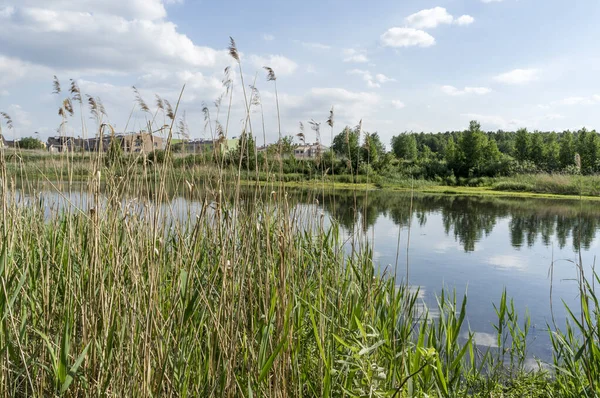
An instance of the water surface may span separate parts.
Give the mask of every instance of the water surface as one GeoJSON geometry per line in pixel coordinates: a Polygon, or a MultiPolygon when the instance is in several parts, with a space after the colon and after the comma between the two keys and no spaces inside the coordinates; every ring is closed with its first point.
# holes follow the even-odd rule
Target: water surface
{"type": "MultiPolygon", "coordinates": [[[[458,296],[468,295],[468,324],[470,330],[477,333],[477,343],[483,348],[496,345],[493,324],[496,320],[493,304],[498,303],[505,288],[521,315],[530,314],[532,327],[529,338],[530,355],[549,361],[551,353],[547,325],[552,323],[550,292],[552,287],[553,314],[558,327],[564,327],[566,312],[561,300],[577,309],[578,298],[577,271],[579,256],[589,277],[595,262],[595,254],[600,252],[600,206],[595,202],[549,199],[474,197],[451,195],[425,195],[377,191],[365,192],[339,191],[335,194],[288,189],[288,202],[301,211],[296,213],[309,218],[320,214],[339,223],[345,239],[354,236],[361,240],[367,239],[373,250],[378,269],[386,278],[396,278],[396,284],[406,283],[419,289],[424,302],[429,308],[436,309],[436,300],[442,288],[456,291],[458,296]]],[[[178,218],[190,217],[199,212],[212,196],[207,192],[194,195],[174,192],[158,206],[178,218]]],[[[92,201],[83,193],[42,191],[40,195],[49,212],[58,207],[70,206],[85,209],[92,201]]],[[[249,207],[257,205],[256,195],[242,192],[242,202],[249,207]]],[[[122,204],[135,202],[136,198],[123,197],[122,204]]],[[[30,193],[21,198],[34,198],[30,193]]],[[[265,192],[264,200],[271,192],[265,192]]],[[[131,208],[139,209],[139,203],[131,208]]]]}

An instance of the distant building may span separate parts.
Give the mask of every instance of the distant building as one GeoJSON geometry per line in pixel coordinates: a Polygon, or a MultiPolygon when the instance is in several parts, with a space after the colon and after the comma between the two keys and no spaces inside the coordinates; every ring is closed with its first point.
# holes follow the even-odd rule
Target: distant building
{"type": "Polygon", "coordinates": [[[173,150],[177,152],[190,153],[201,153],[208,152],[212,151],[214,145],[212,140],[197,139],[199,140],[180,141],[172,144],[173,150]]]}
{"type": "Polygon", "coordinates": [[[95,152],[102,150],[104,152],[109,150],[112,139],[116,140],[124,152],[149,152],[164,149],[164,139],[145,132],[136,133],[120,134],[112,136],[103,136],[101,140],[99,137],[84,139],[65,136],[60,136],[48,137],[47,146],[48,151],[57,153],[78,151],[95,152]]]}
{"type": "Polygon", "coordinates": [[[76,140],[74,137],[64,136],[56,136],[52,137],[49,137],[47,141],[46,146],[49,152],[57,153],[68,152],[72,152],[77,150],[76,140]]]}
{"type": "Polygon", "coordinates": [[[146,132],[141,132],[139,133],[134,133],[123,135],[115,136],[115,138],[119,139],[124,152],[151,152],[155,150],[160,150],[164,149],[164,139],[146,132]]]}
{"type": "Polygon", "coordinates": [[[174,151],[188,153],[201,153],[212,152],[216,147],[224,153],[228,153],[236,149],[239,143],[239,139],[235,138],[217,141],[201,139],[188,141],[183,141],[173,144],[174,151]]]}
{"type": "Polygon", "coordinates": [[[297,159],[312,159],[316,158],[327,151],[329,149],[324,145],[317,143],[313,143],[315,144],[310,144],[300,145],[294,148],[294,157],[297,159]]]}

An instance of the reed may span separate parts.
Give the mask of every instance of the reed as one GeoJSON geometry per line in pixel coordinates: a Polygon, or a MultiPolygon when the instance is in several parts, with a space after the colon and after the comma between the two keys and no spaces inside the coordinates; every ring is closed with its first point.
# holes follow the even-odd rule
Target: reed
{"type": "MultiPolygon", "coordinates": [[[[242,184],[243,169],[241,163],[228,170],[222,161],[183,174],[172,169],[177,159],[170,150],[174,126],[177,118],[182,93],[175,107],[158,95],[156,109],[164,114],[162,124],[155,115],[149,119],[149,127],[164,129],[168,139],[164,163],[150,163],[144,155],[124,156],[118,163],[100,150],[90,159],[74,154],[51,159],[54,176],[39,167],[34,174],[20,159],[29,155],[17,149],[9,166],[6,149],[0,149],[2,217],[0,247],[0,394],[6,397],[47,396],[211,396],[278,397],[297,396],[442,397],[599,396],[600,352],[597,327],[600,316],[595,288],[598,274],[589,281],[582,277],[581,317],[574,312],[564,331],[549,325],[554,353],[552,369],[526,370],[529,319],[519,319],[506,293],[499,299],[496,324],[498,349],[480,350],[467,324],[467,295],[458,300],[455,292],[441,291],[436,308],[430,313],[412,287],[378,272],[368,240],[351,235],[360,250],[345,251],[337,221],[327,220],[320,206],[299,208],[290,204],[279,174],[264,168],[267,186],[242,184]],[[57,195],[56,203],[39,195],[41,188],[57,195]],[[87,166],[77,190],[72,189],[75,176],[87,166]],[[201,170],[213,170],[212,176],[200,179],[201,170]],[[183,207],[177,197],[190,200],[183,207]]],[[[91,112],[97,119],[97,135],[104,135],[106,112],[97,97],[87,96],[91,112]]],[[[218,135],[228,135],[218,120],[213,121],[207,108],[206,121],[218,135]]],[[[152,111],[135,88],[136,106],[150,115],[152,111]]],[[[251,135],[250,106],[255,93],[245,99],[248,129],[251,135]]],[[[241,69],[241,58],[232,38],[230,53],[241,69]]],[[[63,122],[74,116],[64,105],[63,122]]],[[[82,93],[71,89],[80,104],[82,93]]],[[[312,125],[320,141],[318,121],[312,125]]],[[[8,129],[10,117],[2,113],[8,129]]]]}

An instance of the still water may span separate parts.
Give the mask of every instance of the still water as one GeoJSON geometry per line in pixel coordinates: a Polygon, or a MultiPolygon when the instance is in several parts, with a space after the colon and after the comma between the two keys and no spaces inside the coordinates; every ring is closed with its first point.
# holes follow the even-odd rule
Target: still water
{"type": "Polygon", "coordinates": [[[408,281],[411,286],[419,288],[425,302],[434,311],[441,288],[456,290],[459,300],[466,292],[468,299],[468,321],[471,331],[476,333],[475,340],[481,348],[496,346],[493,324],[496,318],[493,304],[499,302],[504,288],[521,315],[529,314],[532,326],[528,340],[530,356],[550,361],[551,353],[547,327],[552,324],[552,307],[556,324],[563,329],[567,314],[562,299],[578,314],[577,266],[580,256],[588,277],[592,276],[596,253],[600,253],[600,203],[553,199],[491,198],[445,195],[413,195],[402,193],[372,192],[367,195],[338,195],[334,200],[325,198],[325,210],[340,222],[346,232],[359,228],[370,238],[376,262],[382,272],[395,277],[398,283],[405,283],[408,267],[408,281]],[[358,220],[352,215],[354,207],[363,215],[358,220]],[[553,307],[550,299],[551,283],[553,307]]]}
{"type": "MultiPolygon", "coordinates": [[[[528,340],[530,356],[547,361],[551,359],[547,325],[552,325],[552,311],[558,327],[564,328],[566,313],[562,300],[571,306],[577,315],[578,304],[577,267],[580,256],[588,277],[592,274],[596,253],[600,253],[600,202],[583,202],[559,199],[500,198],[445,195],[424,195],[376,191],[356,193],[347,191],[324,195],[313,191],[289,190],[288,201],[307,217],[323,213],[326,219],[338,221],[344,238],[359,235],[367,239],[372,248],[378,269],[386,278],[395,277],[397,284],[406,283],[419,291],[424,304],[435,314],[436,300],[442,288],[455,291],[460,300],[466,292],[468,299],[467,331],[473,331],[479,348],[494,347],[496,339],[493,326],[496,318],[493,304],[498,303],[504,288],[522,317],[528,313],[532,321],[528,340]],[[550,299],[551,285],[553,308],[550,299]]],[[[173,194],[167,202],[158,205],[177,217],[188,217],[201,208],[205,198],[173,194]]],[[[66,205],[86,208],[87,200],[83,193],[41,193],[48,209],[66,205]]],[[[255,198],[246,195],[244,203],[253,207],[255,198]]]]}

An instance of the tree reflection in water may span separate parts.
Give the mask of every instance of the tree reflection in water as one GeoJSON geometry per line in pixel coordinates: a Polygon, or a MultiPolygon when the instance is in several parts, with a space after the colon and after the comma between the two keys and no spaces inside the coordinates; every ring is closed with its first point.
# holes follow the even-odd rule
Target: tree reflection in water
{"type": "MultiPolygon", "coordinates": [[[[336,191],[335,202],[331,193],[316,194],[327,212],[335,218],[346,231],[360,230],[365,232],[374,226],[380,216],[389,217],[396,225],[407,227],[410,219],[422,226],[426,225],[428,215],[441,214],[445,233],[453,236],[466,252],[474,251],[478,242],[493,231],[499,221],[508,220],[511,245],[517,249],[526,245],[531,248],[539,238],[545,246],[551,246],[554,236],[560,249],[564,248],[570,243],[574,251],[581,249],[588,250],[595,238],[600,225],[600,206],[595,202],[584,202],[562,199],[501,198],[452,195],[436,195],[414,194],[411,214],[411,193],[398,193],[383,191],[370,191],[368,195],[363,192],[336,191]]],[[[290,199],[299,203],[314,203],[305,200],[312,196],[291,190],[290,199]]]]}

